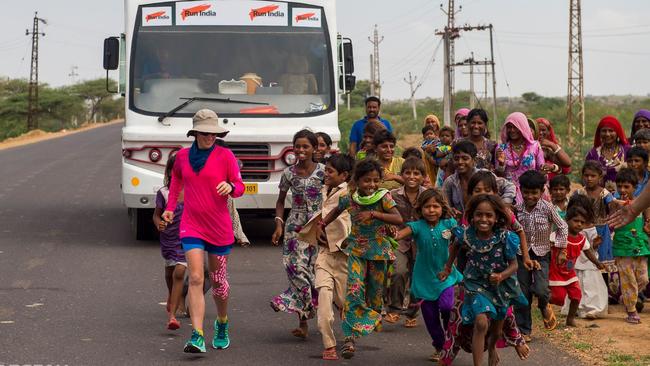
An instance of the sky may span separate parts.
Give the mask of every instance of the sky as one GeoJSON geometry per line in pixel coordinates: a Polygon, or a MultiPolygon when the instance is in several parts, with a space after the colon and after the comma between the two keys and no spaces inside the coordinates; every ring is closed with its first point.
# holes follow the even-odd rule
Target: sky
{"type": "MultiPolygon", "coordinates": [[[[40,41],[39,80],[55,87],[105,76],[102,66],[102,44],[105,37],[119,34],[123,29],[123,2],[119,0],[24,0],[12,4],[12,10],[0,15],[0,76],[29,79],[31,37],[25,36],[25,29],[31,29],[35,10],[49,23],[40,29],[47,34],[40,41]]],[[[339,0],[337,4],[338,32],[353,39],[357,79],[369,79],[369,57],[373,46],[368,40],[376,23],[383,40],[379,47],[383,99],[408,99],[410,91],[405,79],[410,71],[422,84],[416,92],[416,98],[440,97],[442,93],[443,51],[435,31],[446,25],[446,16],[440,9],[441,0],[339,0]]],[[[569,0],[455,0],[463,8],[456,16],[456,24],[484,25],[490,23],[494,25],[497,96],[515,97],[530,91],[546,96],[566,96],[567,85],[569,0]]],[[[650,0],[590,0],[582,1],[585,95],[648,95],[650,91],[650,49],[641,45],[650,45],[650,23],[646,21],[650,10],[650,0]]],[[[456,62],[466,59],[474,52],[474,58],[480,60],[489,57],[489,32],[465,32],[456,42],[456,62]]],[[[456,90],[469,89],[468,67],[456,70],[456,90]]],[[[475,75],[476,94],[482,96],[484,82],[483,75],[475,75]]]]}

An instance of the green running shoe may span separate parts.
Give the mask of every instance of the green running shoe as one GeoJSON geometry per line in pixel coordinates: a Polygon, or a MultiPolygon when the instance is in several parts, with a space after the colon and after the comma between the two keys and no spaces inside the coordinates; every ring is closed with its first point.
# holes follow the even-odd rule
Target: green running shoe
{"type": "Polygon", "coordinates": [[[218,320],[215,320],[214,323],[215,332],[212,345],[216,349],[225,349],[229,347],[230,343],[228,331],[228,322],[222,323],[218,322],[218,320]]]}
{"type": "Polygon", "coordinates": [[[206,353],[205,341],[204,336],[200,335],[197,330],[193,330],[190,340],[185,344],[184,351],[186,353],[206,353]]]}

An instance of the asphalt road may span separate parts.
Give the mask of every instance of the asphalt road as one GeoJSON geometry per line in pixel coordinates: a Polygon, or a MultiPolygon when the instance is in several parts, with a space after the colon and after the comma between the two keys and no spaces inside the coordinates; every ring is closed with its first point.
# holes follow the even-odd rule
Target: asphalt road
{"type": "MultiPolygon", "coordinates": [[[[223,351],[209,350],[206,355],[194,356],[182,353],[183,345],[190,333],[189,319],[182,319],[182,328],[174,333],[165,329],[166,316],[162,304],[166,298],[162,261],[157,242],[138,242],[131,237],[125,208],[120,203],[120,125],[113,125],[0,152],[0,364],[139,365],[179,364],[278,365],[297,365],[320,364],[321,345],[315,322],[311,322],[312,334],[307,341],[295,340],[288,332],[297,322],[293,316],[272,312],[268,300],[286,287],[286,279],[281,263],[281,249],[270,246],[271,220],[245,218],[245,227],[253,242],[252,248],[236,248],[231,255],[229,268],[232,292],[230,313],[232,347],[223,351]]],[[[352,361],[339,361],[344,364],[432,364],[426,360],[432,350],[429,337],[422,325],[412,330],[389,325],[381,332],[359,340],[358,353],[352,361]]],[[[532,355],[525,365],[579,364],[574,359],[542,342],[531,343],[532,355]]],[[[503,365],[519,364],[512,349],[501,350],[503,365]]],[[[456,365],[471,365],[470,355],[462,354],[456,365]]],[[[213,319],[216,311],[210,300],[207,319],[213,319]]],[[[213,335],[207,322],[207,336],[213,335]]]]}

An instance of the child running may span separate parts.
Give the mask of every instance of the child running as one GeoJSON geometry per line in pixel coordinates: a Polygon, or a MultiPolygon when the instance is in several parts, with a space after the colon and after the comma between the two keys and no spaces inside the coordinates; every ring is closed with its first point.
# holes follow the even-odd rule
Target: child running
{"type": "MultiPolygon", "coordinates": [[[[648,257],[650,253],[648,246],[647,224],[644,225],[643,215],[639,215],[636,219],[629,224],[615,230],[613,242],[613,251],[620,278],[622,301],[627,313],[626,321],[631,324],[639,324],[641,320],[638,314],[638,293],[648,285],[648,257]]],[[[632,199],[635,188],[638,183],[637,173],[632,168],[623,168],[618,173],[616,179],[617,195],[627,203],[632,199]]]]}
{"type": "Polygon", "coordinates": [[[169,195],[169,189],[172,178],[172,171],[175,161],[175,155],[171,155],[168,159],[165,169],[163,187],[156,193],[156,207],[154,211],[153,220],[155,226],[160,233],[161,254],[165,262],[165,280],[168,291],[168,295],[166,308],[168,315],[167,329],[172,330],[180,329],[180,323],[176,318],[176,314],[178,310],[184,308],[184,302],[182,294],[183,290],[183,283],[187,264],[181,243],[179,230],[183,207],[183,196],[181,192],[174,213],[174,218],[170,224],[163,220],[161,216],[167,206],[167,202],[169,195]]]}
{"type": "Polygon", "coordinates": [[[489,366],[495,366],[500,362],[496,349],[496,342],[502,337],[503,323],[509,306],[514,305],[526,306],[527,302],[520,288],[515,274],[517,270],[517,252],[519,248],[519,238],[513,233],[507,230],[506,226],[511,217],[499,196],[480,194],[469,200],[466,212],[471,224],[468,228],[456,227],[453,232],[457,240],[451,247],[449,257],[444,269],[439,275],[439,280],[445,280],[452,272],[452,266],[460,247],[467,249],[467,264],[463,274],[465,295],[461,313],[464,324],[474,323],[474,332],[472,336],[472,351],[474,366],[482,365],[485,340],[489,328],[490,336],[488,342],[489,366]]]}
{"type": "Polygon", "coordinates": [[[347,246],[344,250],[348,255],[348,272],[347,289],[344,307],[343,331],[345,342],[341,350],[342,356],[347,359],[353,358],[355,350],[355,338],[370,334],[373,330],[380,328],[384,286],[389,261],[395,258],[391,242],[388,237],[389,230],[387,224],[398,225],[402,224],[402,219],[390,194],[387,190],[379,188],[383,172],[382,166],[374,159],[367,159],[357,163],[354,173],[355,192],[341,198],[338,207],[330,212],[323,220],[320,226],[323,230],[344,211],[348,210],[352,218],[352,227],[347,246]]]}
{"type": "MultiPolygon", "coordinates": [[[[389,298],[387,302],[388,310],[384,320],[390,323],[396,323],[400,318],[402,312],[406,317],[404,326],[411,329],[417,325],[417,317],[419,308],[417,300],[413,296],[413,292],[408,291],[412,275],[416,251],[412,238],[406,237],[398,240],[398,246],[394,253],[396,257],[390,279],[389,298]],[[408,297],[408,308],[403,313],[403,307],[408,297]]],[[[390,191],[391,195],[402,218],[405,223],[417,220],[416,208],[420,196],[425,190],[422,186],[426,173],[423,161],[417,158],[407,158],[402,166],[401,174],[404,181],[404,186],[390,191]]],[[[406,225],[401,225],[399,229],[405,229],[406,225]]]]}
{"type": "Polygon", "coordinates": [[[577,275],[575,269],[576,263],[581,253],[584,253],[587,258],[595,265],[599,268],[604,268],[602,264],[597,259],[591,247],[589,242],[581,232],[592,220],[591,216],[587,210],[577,205],[567,207],[566,218],[568,229],[567,243],[566,248],[559,248],[555,247],[551,248],[551,260],[549,272],[549,285],[551,293],[550,299],[550,303],[560,306],[564,305],[566,296],[569,298],[570,304],[566,321],[566,325],[570,327],[576,327],[575,319],[582,296],[582,293],[577,275]]]}
{"type": "Polygon", "coordinates": [[[612,238],[610,229],[606,222],[610,206],[615,200],[611,193],[605,188],[602,185],[605,172],[603,167],[598,161],[590,160],[586,160],[582,168],[582,179],[584,188],[577,189],[574,194],[580,194],[585,195],[591,199],[594,216],[594,222],[598,235],[601,239],[601,242],[597,249],[599,261],[608,269],[604,276],[608,284],[609,277],[608,272],[612,270],[614,263],[614,259],[612,251],[612,238]]]}
{"type": "MultiPolygon", "coordinates": [[[[608,306],[608,290],[599,268],[586,257],[583,251],[575,262],[575,269],[581,290],[581,299],[578,307],[577,316],[581,318],[594,319],[601,317],[607,314],[608,306]]],[[[595,253],[602,240],[598,235],[595,227],[593,224],[594,216],[592,202],[586,195],[576,194],[570,198],[568,206],[574,206],[583,208],[587,215],[588,221],[585,228],[581,232],[590,244],[595,253]]],[[[570,300],[566,299],[562,310],[562,314],[568,315],[570,307],[570,300]]],[[[597,253],[594,254],[597,259],[597,253]]]]}
{"type": "Polygon", "coordinates": [[[277,312],[281,311],[298,314],[299,326],[291,331],[294,336],[303,339],[308,336],[308,327],[307,320],[314,317],[317,298],[317,293],[314,280],[314,262],[316,258],[316,248],[298,238],[298,234],[302,228],[316,212],[321,209],[322,197],[321,191],[324,177],[324,166],[313,161],[313,154],[318,145],[317,136],[309,130],[301,130],[293,136],[293,148],[298,161],[295,165],[286,168],[283,172],[279,186],[280,191],[276,204],[276,215],[275,219],[276,227],[271,240],[273,245],[277,245],[284,232],[283,253],[283,262],[289,282],[289,288],[271,300],[270,305],[277,312]],[[292,208],[285,222],[283,218],[285,207],[285,200],[289,189],[292,195],[292,208]]]}
{"type": "Polygon", "coordinates": [[[411,293],[413,297],[422,301],[420,305],[427,330],[432,338],[435,351],[430,360],[435,362],[439,361],[445,338],[445,330],[448,324],[451,310],[454,304],[454,286],[462,280],[462,276],[454,266],[444,280],[439,280],[436,275],[443,271],[449,255],[449,246],[452,235],[451,230],[458,225],[456,220],[452,218],[447,204],[441,192],[437,189],[428,189],[419,195],[416,211],[420,219],[416,221],[406,222],[406,227],[398,232],[395,239],[402,240],[412,236],[418,252],[413,269],[413,275],[411,281],[411,293]]]}
{"type": "Polygon", "coordinates": [[[517,217],[524,229],[529,247],[529,255],[536,265],[534,269],[526,268],[520,265],[517,275],[522,291],[528,300],[526,305],[515,309],[517,324],[528,342],[532,331],[531,302],[534,294],[537,298],[538,302],[537,306],[541,311],[545,328],[552,331],[557,325],[557,320],[552,308],[548,303],[550,294],[548,284],[549,265],[551,260],[550,254],[551,248],[550,236],[553,231],[555,235],[554,247],[565,248],[568,229],[566,224],[561,218],[551,203],[542,199],[547,177],[535,170],[528,170],[519,177],[519,181],[523,201],[515,206],[517,217]]]}
{"type": "Polygon", "coordinates": [[[323,203],[321,212],[313,217],[305,226],[300,233],[300,238],[313,245],[318,244],[318,254],[315,264],[315,285],[318,291],[318,306],[317,311],[318,325],[322,338],[324,349],[322,353],[322,360],[339,360],[336,350],[336,340],[333,329],[334,317],[333,302],[339,309],[343,309],[348,271],[347,266],[348,256],[342,249],[350,232],[351,220],[348,212],[344,212],[326,228],[324,237],[318,237],[318,223],[334,209],[338,207],[339,199],[348,194],[348,187],[347,183],[350,178],[355,161],[347,155],[337,154],[326,159],[324,185],[322,192],[323,203]]]}

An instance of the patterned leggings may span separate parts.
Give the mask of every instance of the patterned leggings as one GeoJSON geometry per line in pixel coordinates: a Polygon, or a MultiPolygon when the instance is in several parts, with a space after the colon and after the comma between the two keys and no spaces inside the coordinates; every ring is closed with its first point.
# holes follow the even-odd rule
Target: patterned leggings
{"type": "Polygon", "coordinates": [[[615,258],[620,280],[621,290],[623,303],[628,313],[632,313],[636,312],[635,306],[638,299],[638,295],[639,291],[645,289],[649,282],[648,273],[648,261],[647,257],[617,257],[615,258]]]}
{"type": "Polygon", "coordinates": [[[344,319],[342,325],[343,333],[346,338],[354,337],[358,337],[369,334],[378,327],[381,321],[381,313],[383,305],[383,299],[384,285],[388,266],[387,261],[377,260],[369,260],[350,255],[348,259],[348,274],[347,289],[344,307],[344,319]]]}

